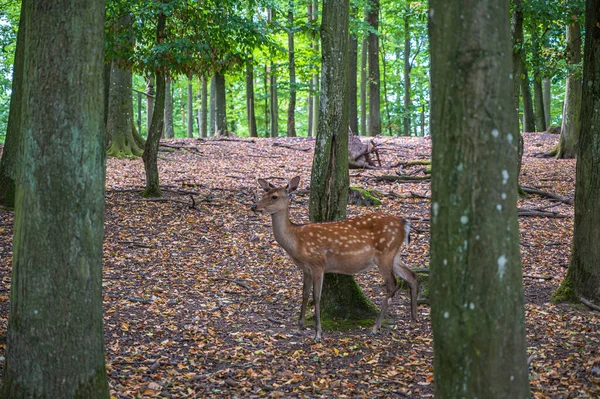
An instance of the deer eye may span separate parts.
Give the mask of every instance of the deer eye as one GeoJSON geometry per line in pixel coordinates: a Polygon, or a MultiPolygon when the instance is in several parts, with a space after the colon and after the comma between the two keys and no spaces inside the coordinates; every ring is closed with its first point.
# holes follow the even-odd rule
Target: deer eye
{"type": "Polygon", "coordinates": [[[279,197],[277,195],[273,195],[271,198],[274,200],[275,200],[279,197]]]}

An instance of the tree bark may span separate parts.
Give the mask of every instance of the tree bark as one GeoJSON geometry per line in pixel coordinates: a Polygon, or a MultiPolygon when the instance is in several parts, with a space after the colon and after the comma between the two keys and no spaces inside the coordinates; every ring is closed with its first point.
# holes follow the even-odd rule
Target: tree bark
{"type": "MultiPolygon", "coordinates": [[[[379,43],[378,34],[371,32],[368,36],[368,59],[369,81],[369,103],[368,130],[369,136],[376,136],[381,134],[380,98],[380,82],[379,59],[379,43]]],[[[368,18],[368,22],[374,32],[378,32],[379,10],[379,0],[371,0],[368,18]]]]}
{"type": "MultiPolygon", "coordinates": [[[[312,91],[310,88],[308,92],[307,105],[308,109],[307,134],[308,137],[313,137],[313,104],[312,91]]],[[[309,1],[307,7],[307,21],[310,26],[312,19],[312,1],[309,1]]],[[[309,43],[309,49],[313,47],[312,43],[309,43]]],[[[310,79],[309,86],[312,82],[312,76],[310,79]]],[[[312,68],[312,64],[308,64],[311,66],[312,68]]]]}
{"type": "MultiPolygon", "coordinates": [[[[561,131],[558,145],[556,151],[556,157],[560,159],[575,158],[578,148],[579,132],[581,124],[580,116],[582,91],[581,80],[581,71],[572,69],[567,74],[561,131]]],[[[567,47],[567,64],[572,65],[578,64],[581,60],[581,30],[578,21],[568,25],[566,33],[567,47]]]]}
{"type": "Polygon", "coordinates": [[[163,133],[165,138],[174,138],[174,133],[173,110],[173,95],[171,87],[171,78],[166,76],[165,91],[165,99],[164,122],[164,126],[163,133]]]}
{"type": "Polygon", "coordinates": [[[544,112],[546,128],[547,129],[550,127],[552,122],[551,115],[551,83],[550,78],[545,77],[542,82],[543,88],[542,87],[543,93],[544,112]]]}
{"type": "MultiPolygon", "coordinates": [[[[126,60],[113,60],[111,66],[110,82],[106,129],[106,134],[110,144],[107,151],[108,156],[120,158],[129,158],[141,156],[143,152],[143,145],[138,145],[139,140],[134,137],[134,121],[132,91],[132,72],[124,66],[126,60]]],[[[132,19],[131,14],[127,13],[118,19],[117,24],[117,29],[128,31],[132,35],[132,19]]],[[[129,40],[122,46],[133,46],[133,41],[129,40]]]]}
{"type": "Polygon", "coordinates": [[[152,117],[153,117],[154,103],[155,90],[154,89],[154,76],[150,76],[147,80],[147,86],[146,91],[147,97],[147,135],[148,135],[151,127],[152,117]]]}
{"type": "MultiPolygon", "coordinates": [[[[316,137],[317,134],[320,105],[320,96],[319,79],[318,64],[314,66],[316,71],[313,75],[312,82],[314,91],[313,100],[313,114],[312,123],[313,131],[311,136],[316,137]]],[[[312,21],[318,21],[319,0],[312,0],[312,21]]],[[[313,46],[316,52],[319,53],[319,36],[315,30],[313,33],[313,46]]]]}
{"type": "Polygon", "coordinates": [[[543,97],[542,79],[537,72],[534,76],[534,91],[535,119],[536,131],[547,131],[545,112],[544,108],[543,97]]]}
{"type": "Polygon", "coordinates": [[[227,129],[226,97],[225,76],[221,73],[217,72],[215,75],[215,123],[216,135],[226,135],[227,129]]]}
{"type": "MultiPolygon", "coordinates": [[[[349,176],[348,161],[348,104],[347,100],[348,88],[348,17],[349,9],[348,0],[332,0],[324,3],[321,30],[322,54],[322,66],[321,95],[323,99],[319,115],[315,151],[312,168],[309,208],[311,221],[331,221],[345,218],[348,195],[349,176]]],[[[335,274],[325,274],[321,304],[323,318],[340,317],[354,319],[377,313],[365,298],[352,276],[335,274]]]]}
{"type": "MultiPolygon", "coordinates": [[[[155,72],[156,84],[156,94],[155,105],[150,129],[148,135],[145,149],[142,157],[144,162],[146,177],[146,185],[143,197],[160,197],[162,194],[160,188],[157,160],[161,134],[164,126],[164,115],[166,91],[166,72],[164,67],[158,67],[155,72]]],[[[166,15],[161,12],[158,17],[157,30],[157,45],[164,43],[165,37],[166,15]]]]}
{"type": "Polygon", "coordinates": [[[582,98],[581,125],[577,154],[574,233],[571,258],[567,274],[554,299],[563,300],[578,300],[582,297],[600,305],[600,247],[598,243],[600,239],[600,185],[600,134],[598,127],[600,123],[600,114],[597,110],[600,106],[600,36],[596,25],[600,18],[600,0],[587,0],[586,5],[585,49],[584,54],[582,98]]]}
{"type": "Polygon", "coordinates": [[[193,138],[194,124],[193,96],[193,92],[192,83],[189,79],[187,86],[187,138],[193,138]]]}
{"type": "Polygon", "coordinates": [[[434,340],[434,362],[435,396],[441,398],[475,397],[484,398],[528,398],[529,390],[524,318],[524,303],[517,214],[517,138],[514,131],[515,111],[512,85],[509,79],[511,72],[511,49],[508,1],[496,2],[430,0],[429,25],[431,61],[432,202],[431,213],[431,268],[430,281],[431,317],[434,340]]]}
{"type": "Polygon", "coordinates": [[[211,137],[215,136],[217,131],[216,112],[216,74],[213,74],[211,78],[210,85],[210,92],[209,115],[209,125],[208,136],[211,137]]]}
{"type": "Polygon", "coordinates": [[[79,1],[40,2],[24,0],[21,17],[25,22],[21,108],[22,160],[19,165],[15,210],[14,245],[10,306],[2,398],[109,398],[109,393],[105,365],[104,338],[102,308],[102,258],[106,143],[104,129],[103,58],[105,5],[103,0],[87,2],[83,8],[79,1]],[[61,34],[54,34],[59,26],[61,34]]]}
{"type": "Polygon", "coordinates": [[[288,106],[287,125],[287,137],[296,137],[295,118],[296,96],[296,86],[295,63],[294,40],[294,13],[293,15],[294,4],[293,0],[289,3],[288,20],[289,25],[288,38],[288,52],[290,88],[290,97],[288,106]]]}
{"type": "Polygon", "coordinates": [[[207,99],[208,101],[207,84],[206,77],[202,75],[201,82],[201,103],[199,120],[200,128],[200,135],[203,139],[207,137],[207,130],[208,125],[207,124],[208,104],[207,99]]]}
{"type": "Polygon", "coordinates": [[[2,154],[0,161],[0,204],[8,207],[13,208],[15,204],[17,169],[20,156],[19,149],[22,134],[21,127],[21,120],[24,62],[25,34],[27,27],[25,26],[24,7],[25,1],[22,1],[19,25],[17,36],[16,51],[14,61],[12,87],[7,128],[6,137],[2,154]]]}
{"type": "MultiPolygon", "coordinates": [[[[518,133],[518,170],[517,175],[520,176],[522,167],[522,159],[524,151],[524,142],[520,127],[519,108],[520,110],[520,91],[522,82],[521,71],[523,63],[522,57],[524,36],[523,33],[523,22],[524,20],[522,4],[522,0],[514,0],[514,8],[511,21],[512,53],[512,71],[513,93],[513,102],[515,110],[514,131],[518,133]]],[[[519,187],[519,180],[517,177],[517,187],[519,187]]],[[[523,124],[523,129],[526,127],[523,124]]]]}
{"type": "Polygon", "coordinates": [[[357,52],[358,48],[358,41],[356,35],[350,33],[349,38],[349,101],[349,127],[352,134],[357,135],[359,134],[358,125],[357,82],[357,66],[358,56],[357,52]]]}
{"type": "MultiPolygon", "coordinates": [[[[366,36],[362,41],[361,48],[361,55],[360,78],[360,135],[365,136],[368,134],[367,129],[367,70],[368,48],[368,41],[366,36]]],[[[365,22],[367,19],[367,11],[365,11],[365,22]]]]}
{"type": "MultiPolygon", "coordinates": [[[[391,119],[390,108],[388,99],[387,82],[387,68],[386,55],[385,38],[382,38],[381,45],[381,60],[383,72],[382,84],[383,86],[383,96],[386,114],[386,123],[389,135],[392,136],[392,124],[391,119]]],[[[382,131],[383,133],[383,126],[382,131]]]]}
{"type": "Polygon", "coordinates": [[[410,23],[409,17],[410,13],[410,0],[407,0],[405,11],[404,28],[405,37],[404,44],[404,68],[403,72],[404,88],[404,106],[403,129],[403,136],[410,136],[411,114],[412,110],[411,95],[411,84],[410,77],[411,69],[410,56],[411,52],[410,23]]]}
{"type": "Polygon", "coordinates": [[[528,71],[524,59],[522,54],[521,61],[521,89],[523,104],[523,132],[536,132],[535,121],[535,117],[533,109],[533,102],[528,71]]]}
{"type": "Polygon", "coordinates": [[[254,73],[253,60],[251,57],[246,63],[246,107],[248,130],[250,137],[258,137],[257,131],[255,109],[254,86],[254,73]]]}

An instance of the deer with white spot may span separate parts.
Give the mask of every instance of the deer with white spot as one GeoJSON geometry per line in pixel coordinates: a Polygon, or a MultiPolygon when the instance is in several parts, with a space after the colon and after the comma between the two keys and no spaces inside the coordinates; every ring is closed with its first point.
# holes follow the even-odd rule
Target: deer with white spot
{"type": "Polygon", "coordinates": [[[409,284],[411,301],[410,315],[413,322],[417,320],[417,301],[418,285],[415,273],[401,262],[401,246],[409,244],[410,223],[404,219],[381,213],[374,213],[340,221],[299,225],[291,222],[289,216],[290,194],[298,188],[300,177],[293,177],[285,187],[276,187],[262,178],[257,181],[266,193],[251,209],[257,214],[271,214],[273,231],[276,240],[284,249],[303,273],[303,293],[299,324],[300,329],[304,327],[305,312],[312,287],[315,310],[316,332],[315,339],[321,339],[320,302],[324,273],[336,273],[354,275],[368,270],[377,265],[385,283],[387,294],[383,301],[380,314],[372,331],[376,333],[385,317],[389,303],[398,289],[396,274],[409,284]]]}

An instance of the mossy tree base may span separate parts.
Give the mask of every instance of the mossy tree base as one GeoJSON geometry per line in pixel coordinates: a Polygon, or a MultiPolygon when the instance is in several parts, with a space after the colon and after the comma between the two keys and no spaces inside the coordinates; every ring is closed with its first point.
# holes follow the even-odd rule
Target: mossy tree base
{"type": "Polygon", "coordinates": [[[136,158],[142,156],[144,149],[144,140],[138,132],[134,125],[132,125],[132,130],[131,134],[116,135],[112,138],[111,143],[107,151],[107,156],[119,158],[136,158]]]}
{"type": "Polygon", "coordinates": [[[360,206],[377,206],[381,205],[381,200],[379,199],[380,193],[376,190],[371,190],[359,187],[349,187],[348,199],[348,203],[353,205],[360,206]]]}
{"type": "Polygon", "coordinates": [[[352,276],[339,274],[327,273],[324,278],[321,305],[321,320],[337,320],[355,321],[367,319],[374,319],[380,314],[379,310],[362,292],[360,288],[352,276]]]}
{"type": "Polygon", "coordinates": [[[562,282],[558,288],[553,292],[552,297],[552,303],[561,303],[568,302],[573,303],[578,302],[578,300],[569,271],[562,282]]]}

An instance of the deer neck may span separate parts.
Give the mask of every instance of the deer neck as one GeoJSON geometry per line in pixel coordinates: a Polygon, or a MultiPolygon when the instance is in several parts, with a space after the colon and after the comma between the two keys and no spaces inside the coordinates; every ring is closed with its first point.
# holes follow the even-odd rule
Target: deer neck
{"type": "Polygon", "coordinates": [[[275,238],[278,243],[289,253],[294,251],[296,247],[296,241],[294,233],[295,226],[291,223],[289,216],[289,209],[288,207],[284,208],[286,209],[272,214],[272,225],[275,238]]]}

